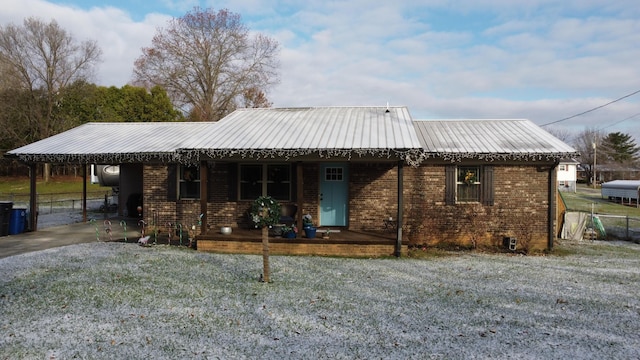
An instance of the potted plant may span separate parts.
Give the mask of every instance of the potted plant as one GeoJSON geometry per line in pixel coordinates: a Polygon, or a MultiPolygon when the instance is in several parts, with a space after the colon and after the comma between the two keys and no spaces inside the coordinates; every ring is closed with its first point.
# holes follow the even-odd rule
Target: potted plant
{"type": "Polygon", "coordinates": [[[290,225],[285,225],[281,227],[282,231],[282,237],[289,238],[296,238],[298,230],[296,226],[294,225],[288,226],[290,225]]]}
{"type": "Polygon", "coordinates": [[[317,229],[313,224],[312,218],[310,214],[307,214],[303,216],[303,229],[307,238],[315,238],[317,229]]]}

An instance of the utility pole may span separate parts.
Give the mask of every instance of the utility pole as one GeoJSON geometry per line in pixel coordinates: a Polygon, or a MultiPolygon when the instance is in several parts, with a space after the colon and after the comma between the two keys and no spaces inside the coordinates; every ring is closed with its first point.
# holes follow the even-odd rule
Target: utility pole
{"type": "Polygon", "coordinates": [[[595,140],[592,145],[593,147],[594,152],[593,165],[593,188],[596,189],[597,178],[596,173],[596,154],[597,146],[595,140]]]}

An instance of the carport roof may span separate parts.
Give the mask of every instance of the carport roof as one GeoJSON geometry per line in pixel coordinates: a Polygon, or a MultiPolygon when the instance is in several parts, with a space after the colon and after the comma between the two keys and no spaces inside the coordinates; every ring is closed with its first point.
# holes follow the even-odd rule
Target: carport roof
{"type": "Polygon", "coordinates": [[[176,149],[181,147],[185,139],[212,131],[217,123],[197,122],[122,123],[101,123],[88,123],[31,144],[7,152],[7,156],[16,157],[25,162],[44,162],[61,163],[68,162],[109,163],[114,164],[121,163],[142,162],[157,158],[162,161],[176,161],[176,149]]]}

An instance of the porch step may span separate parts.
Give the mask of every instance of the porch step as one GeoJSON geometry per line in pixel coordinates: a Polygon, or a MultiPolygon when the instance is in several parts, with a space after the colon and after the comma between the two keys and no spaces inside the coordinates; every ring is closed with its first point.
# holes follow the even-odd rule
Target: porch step
{"type": "Polygon", "coordinates": [[[328,230],[331,233],[339,233],[342,231],[339,229],[324,229],[318,228],[316,232],[319,233],[326,233],[328,230]]]}

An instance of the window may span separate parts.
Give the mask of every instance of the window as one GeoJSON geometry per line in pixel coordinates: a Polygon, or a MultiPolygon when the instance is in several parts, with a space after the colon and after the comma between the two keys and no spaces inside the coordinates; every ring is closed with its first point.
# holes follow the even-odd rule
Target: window
{"type": "Polygon", "coordinates": [[[451,165],[445,167],[445,204],[452,205],[459,203],[479,203],[490,206],[494,206],[494,184],[493,186],[494,168],[492,165],[477,166],[459,166],[451,165]]]}
{"type": "Polygon", "coordinates": [[[480,166],[475,166],[471,167],[466,166],[462,167],[458,167],[457,170],[456,195],[456,202],[480,202],[480,166]]]}
{"type": "Polygon", "coordinates": [[[562,164],[560,165],[559,166],[559,171],[565,171],[567,170],[566,165],[562,164]]]}
{"type": "Polygon", "coordinates": [[[277,200],[290,200],[291,196],[291,167],[287,164],[264,164],[260,165],[240,165],[240,200],[253,200],[262,195],[267,195],[272,197],[277,200]]]}
{"type": "Polygon", "coordinates": [[[343,168],[341,167],[329,167],[325,168],[325,181],[343,181],[343,168]]]}
{"type": "Polygon", "coordinates": [[[198,166],[180,166],[179,191],[180,199],[200,199],[200,174],[198,166]]]}

